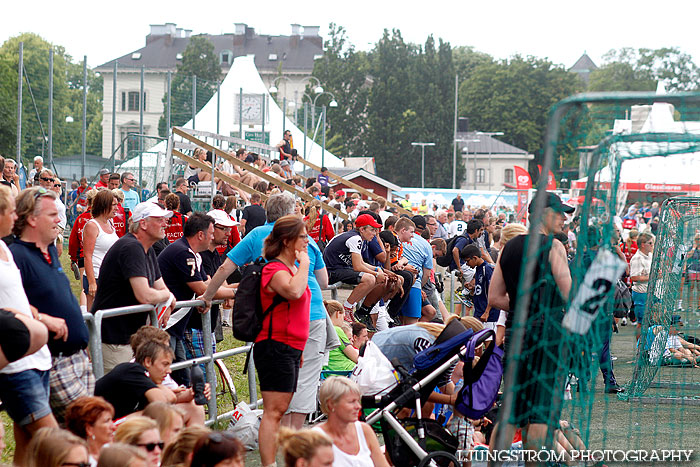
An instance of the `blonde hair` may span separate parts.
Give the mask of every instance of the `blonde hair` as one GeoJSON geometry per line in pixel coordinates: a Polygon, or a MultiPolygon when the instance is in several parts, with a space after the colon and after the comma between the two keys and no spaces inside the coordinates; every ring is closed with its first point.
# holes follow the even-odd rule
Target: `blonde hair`
{"type": "Polygon", "coordinates": [[[48,198],[54,201],[57,197],[55,192],[46,190],[41,187],[34,187],[23,190],[16,199],[16,210],[17,218],[13,228],[13,232],[16,236],[20,237],[22,233],[28,225],[28,218],[39,214],[40,203],[39,200],[43,198],[48,198]]]}
{"type": "Polygon", "coordinates": [[[122,443],[112,443],[104,446],[100,451],[97,467],[130,467],[132,462],[135,460],[146,462],[147,458],[143,451],[134,446],[122,443]]]}
{"type": "Polygon", "coordinates": [[[132,445],[136,445],[142,434],[146,431],[153,429],[158,430],[158,426],[155,420],[144,416],[134,416],[127,419],[122,423],[118,427],[115,434],[115,441],[132,445]]]}
{"type": "Polygon", "coordinates": [[[324,307],[325,307],[330,317],[339,312],[343,312],[344,310],[343,306],[339,301],[333,300],[323,300],[324,307]]]}
{"type": "Polygon", "coordinates": [[[283,451],[285,467],[295,467],[297,460],[302,459],[309,461],[314,457],[318,448],[323,447],[332,447],[332,441],[325,433],[315,430],[306,429],[297,431],[284,427],[279,430],[278,440],[279,444],[283,451]]]}
{"type": "Polygon", "coordinates": [[[519,235],[527,234],[527,228],[523,224],[515,223],[508,223],[501,231],[501,243],[504,244],[513,238],[519,235]]]}
{"type": "Polygon", "coordinates": [[[455,319],[459,319],[467,329],[471,329],[475,332],[479,331],[483,329],[483,325],[481,321],[471,316],[460,317],[457,315],[451,315],[445,320],[445,324],[422,322],[414,323],[418,326],[429,332],[433,337],[437,338],[445,328],[445,326],[455,319]]]}
{"type": "Polygon", "coordinates": [[[187,462],[188,455],[192,453],[198,440],[212,432],[209,428],[202,426],[191,426],[184,429],[178,433],[174,441],[165,447],[162,457],[161,467],[167,467],[183,465],[187,462]]]}
{"type": "Polygon", "coordinates": [[[307,231],[310,232],[313,228],[319,216],[319,213],[321,206],[320,200],[314,199],[307,203],[304,209],[304,214],[309,217],[306,222],[307,231]]]}
{"type": "Polygon", "coordinates": [[[87,455],[87,445],[85,441],[77,436],[65,430],[58,428],[42,428],[33,436],[28,448],[27,467],[60,467],[65,461],[73,447],[77,446],[81,446],[85,448],[87,455]]]}
{"type": "Polygon", "coordinates": [[[321,410],[327,416],[330,412],[328,405],[329,401],[337,402],[344,395],[349,392],[353,392],[359,396],[361,393],[359,386],[348,378],[339,376],[331,376],[322,382],[319,392],[319,399],[321,410]]]}
{"type": "Polygon", "coordinates": [[[152,402],[148,404],[142,413],[143,415],[156,421],[159,431],[161,434],[173,425],[175,417],[180,416],[184,426],[185,416],[181,409],[166,402],[159,401],[157,402],[152,402]]]}
{"type": "Polygon", "coordinates": [[[15,201],[13,197],[10,189],[6,186],[0,184],[0,213],[6,214],[10,208],[15,206],[15,201]]]}
{"type": "Polygon", "coordinates": [[[112,192],[113,196],[117,198],[119,202],[120,203],[124,202],[125,196],[123,192],[120,188],[116,188],[112,190],[112,192]]]}

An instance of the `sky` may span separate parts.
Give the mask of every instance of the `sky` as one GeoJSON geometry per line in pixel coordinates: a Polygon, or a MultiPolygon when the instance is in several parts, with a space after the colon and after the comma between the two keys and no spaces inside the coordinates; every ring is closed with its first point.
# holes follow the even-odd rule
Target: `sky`
{"type": "Polygon", "coordinates": [[[57,45],[62,45],[77,62],[86,54],[89,66],[94,67],[144,46],[151,24],[173,23],[197,33],[219,34],[233,31],[233,23],[245,23],[261,34],[289,35],[292,23],[321,26],[321,35],[326,37],[329,23],[333,22],[346,28],[350,42],[359,50],[369,50],[381,37],[384,29],[398,28],[407,42],[423,43],[429,34],[447,41],[453,46],[469,46],[500,59],[517,54],[547,58],[568,68],[586,51],[599,66],[606,51],[623,47],[643,48],[679,47],[700,64],[700,43],[697,39],[697,20],[700,2],[673,0],[664,2],[641,0],[590,0],[583,2],[540,0],[443,1],[425,2],[382,0],[357,0],[353,2],[293,0],[239,1],[126,0],[107,2],[76,0],[60,2],[44,0],[27,0],[23,2],[4,2],[0,19],[0,42],[24,32],[32,32],[57,45]]]}

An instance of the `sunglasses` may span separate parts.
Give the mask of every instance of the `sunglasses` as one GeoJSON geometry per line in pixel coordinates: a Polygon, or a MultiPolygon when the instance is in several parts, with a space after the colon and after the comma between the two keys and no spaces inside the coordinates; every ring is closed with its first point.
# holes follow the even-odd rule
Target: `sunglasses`
{"type": "Polygon", "coordinates": [[[233,228],[230,227],[227,227],[216,225],[214,227],[219,230],[224,231],[229,231],[233,228]]]}
{"type": "Polygon", "coordinates": [[[90,463],[88,462],[65,462],[61,464],[62,466],[81,467],[90,467],[90,463]]]}
{"type": "Polygon", "coordinates": [[[161,441],[157,443],[141,443],[137,444],[137,446],[143,447],[149,452],[150,452],[154,451],[157,446],[161,451],[162,451],[164,447],[164,443],[165,442],[161,441]]]}
{"type": "Polygon", "coordinates": [[[41,180],[46,182],[50,182],[54,180],[52,178],[40,177],[41,180]]]}
{"type": "Polygon", "coordinates": [[[55,184],[52,186],[56,188],[61,187],[61,184],[55,184]]]}

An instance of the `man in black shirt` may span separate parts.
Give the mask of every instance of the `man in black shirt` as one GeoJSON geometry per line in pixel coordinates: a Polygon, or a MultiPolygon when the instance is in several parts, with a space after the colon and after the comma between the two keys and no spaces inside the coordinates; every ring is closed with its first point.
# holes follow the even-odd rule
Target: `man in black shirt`
{"type": "Polygon", "coordinates": [[[266,213],[264,208],[260,204],[261,198],[259,193],[252,194],[250,199],[251,205],[245,207],[243,211],[240,227],[242,237],[247,234],[256,227],[257,227],[266,223],[266,213]]]}
{"type": "Polygon", "coordinates": [[[160,385],[167,375],[171,373],[170,365],[172,364],[173,354],[171,348],[164,344],[156,341],[151,341],[140,345],[136,352],[135,362],[127,362],[119,364],[110,372],[98,380],[95,386],[95,395],[102,397],[113,405],[115,410],[114,419],[118,419],[144,409],[149,403],[158,401],[170,403],[175,403],[177,398],[173,391],[160,385]]]}
{"type": "MultiPolygon", "coordinates": [[[[545,209],[540,231],[518,236],[507,242],[500,255],[489,286],[488,304],[493,308],[508,310],[505,341],[505,358],[514,360],[517,367],[513,389],[514,393],[513,409],[509,415],[507,427],[500,434],[507,440],[512,439],[515,426],[523,427],[524,449],[539,449],[551,442],[554,430],[558,429],[564,383],[567,372],[563,365],[559,349],[561,337],[561,323],[571,286],[571,278],[564,246],[552,236],[562,231],[566,213],[573,212],[573,208],[562,203],[557,195],[547,192],[545,209]],[[518,290],[528,240],[539,242],[538,256],[527,261],[536,261],[531,295],[520,355],[510,355],[510,341],[515,312],[517,308],[518,290]]],[[[536,198],[530,205],[528,211],[532,213],[536,198]]]]}
{"type": "MultiPolygon", "coordinates": [[[[138,204],[133,212],[128,234],[118,240],[106,253],[98,280],[98,288],[91,312],[132,305],[168,303],[168,307],[159,319],[162,326],[168,322],[175,298],[164,283],[152,245],[165,237],[165,226],[172,213],[149,201],[138,204]]],[[[148,313],[138,313],[129,315],[112,317],[104,319],[102,325],[102,348],[105,374],[120,363],[129,361],[133,355],[129,342],[130,336],[146,323],[148,313]]]]}
{"type": "Polygon", "coordinates": [[[181,214],[188,216],[192,215],[192,210],[191,203],[190,199],[188,195],[189,186],[187,182],[184,178],[181,177],[176,180],[175,189],[175,194],[179,197],[180,203],[178,210],[181,214]]]}
{"type": "Polygon", "coordinates": [[[463,211],[464,205],[464,200],[462,199],[460,194],[457,194],[456,198],[452,200],[451,204],[453,207],[455,212],[459,212],[463,211]]]}

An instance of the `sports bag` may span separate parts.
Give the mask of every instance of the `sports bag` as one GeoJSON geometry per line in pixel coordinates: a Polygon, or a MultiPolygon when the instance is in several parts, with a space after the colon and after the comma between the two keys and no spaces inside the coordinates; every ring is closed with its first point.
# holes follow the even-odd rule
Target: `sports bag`
{"type": "Polygon", "coordinates": [[[503,371],[502,359],[503,355],[503,350],[495,344],[495,340],[487,347],[476,365],[472,366],[475,355],[475,348],[488,338],[495,339],[495,332],[489,328],[475,333],[467,345],[464,360],[464,385],[459,392],[455,405],[455,409],[464,416],[470,419],[478,419],[484,416],[493,406],[497,398],[503,371]]]}
{"type": "Polygon", "coordinates": [[[241,271],[241,279],[236,293],[232,310],[232,330],[235,338],[244,342],[253,342],[261,332],[264,318],[278,305],[286,301],[284,297],[276,295],[268,308],[263,311],[261,300],[261,278],[264,267],[268,264],[280,261],[274,260],[268,263],[264,258],[260,257],[254,262],[243,267],[241,271]]]}
{"type": "Polygon", "coordinates": [[[449,267],[452,262],[453,258],[452,250],[454,249],[456,241],[461,237],[466,238],[469,244],[474,243],[469,236],[465,232],[464,234],[452,237],[447,242],[446,251],[445,255],[437,257],[436,261],[439,266],[445,267],[449,267]]]}

